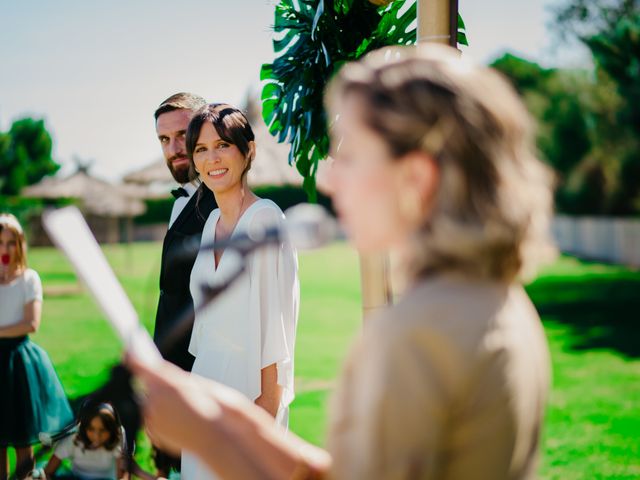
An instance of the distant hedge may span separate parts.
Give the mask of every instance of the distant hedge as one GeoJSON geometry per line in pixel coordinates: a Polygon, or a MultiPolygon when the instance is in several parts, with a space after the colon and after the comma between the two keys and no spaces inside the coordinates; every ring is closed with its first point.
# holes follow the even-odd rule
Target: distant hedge
{"type": "Polygon", "coordinates": [[[156,199],[151,199],[145,200],[146,208],[146,212],[139,216],[135,217],[134,222],[139,225],[145,225],[163,223],[168,223],[169,220],[174,199],[172,196],[168,198],[156,199]]]}
{"type": "MultiPolygon", "coordinates": [[[[253,190],[259,197],[269,199],[275,202],[283,211],[297,204],[307,202],[307,195],[300,186],[283,185],[285,186],[270,186],[258,187],[253,190]]],[[[145,213],[135,218],[135,223],[139,225],[145,225],[163,223],[167,223],[169,219],[174,200],[171,196],[167,198],[159,199],[146,200],[147,209],[145,213]]],[[[333,214],[333,210],[330,198],[320,193],[318,195],[318,203],[326,208],[333,214]]]]}
{"type": "MultiPolygon", "coordinates": [[[[283,211],[297,204],[307,202],[307,195],[304,191],[301,186],[283,185],[285,186],[265,186],[254,189],[254,191],[259,197],[269,199],[278,205],[283,211]]],[[[325,207],[333,214],[333,206],[329,197],[318,192],[317,203],[325,207]]]]}

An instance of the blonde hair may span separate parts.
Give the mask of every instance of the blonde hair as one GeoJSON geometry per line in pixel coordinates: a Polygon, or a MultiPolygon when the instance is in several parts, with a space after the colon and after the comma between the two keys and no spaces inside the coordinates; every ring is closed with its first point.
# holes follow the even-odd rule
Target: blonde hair
{"type": "Polygon", "coordinates": [[[408,269],[415,277],[436,271],[453,271],[507,282],[531,277],[542,260],[551,258],[555,251],[550,240],[550,220],[552,209],[551,171],[538,160],[534,148],[532,123],[526,110],[509,84],[497,73],[487,68],[475,66],[460,58],[455,50],[435,44],[415,47],[389,47],[372,53],[360,61],[348,64],[341,69],[329,86],[327,96],[327,109],[335,115],[346,96],[356,94],[363,104],[362,121],[385,141],[396,160],[411,152],[420,151],[432,157],[438,164],[440,179],[432,208],[415,238],[408,269]]]}
{"type": "Polygon", "coordinates": [[[24,232],[18,220],[14,215],[5,213],[0,213],[0,232],[7,230],[12,233],[16,242],[16,266],[19,271],[25,270],[27,266],[27,260],[26,256],[27,250],[26,242],[24,232]]]}

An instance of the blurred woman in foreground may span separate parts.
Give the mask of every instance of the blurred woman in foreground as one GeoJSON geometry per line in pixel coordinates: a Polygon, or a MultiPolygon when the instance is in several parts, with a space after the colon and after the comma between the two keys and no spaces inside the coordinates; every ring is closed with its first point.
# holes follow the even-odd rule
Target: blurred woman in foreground
{"type": "Polygon", "coordinates": [[[534,155],[529,117],[513,91],[495,72],[468,64],[449,49],[429,45],[425,47],[384,49],[342,69],[328,89],[327,106],[332,119],[334,203],[353,244],[361,251],[391,250],[398,256],[407,289],[398,304],[370,318],[348,357],[332,405],[326,452],[293,437],[282,437],[266,415],[233,391],[217,384],[186,376],[169,365],[151,370],[131,359],[133,369],[147,386],[146,417],[150,431],[172,447],[191,450],[224,478],[441,479],[519,479],[535,477],[541,428],[549,381],[549,356],[541,323],[520,282],[553,252],[547,237],[551,207],[550,175],[534,155]]]}

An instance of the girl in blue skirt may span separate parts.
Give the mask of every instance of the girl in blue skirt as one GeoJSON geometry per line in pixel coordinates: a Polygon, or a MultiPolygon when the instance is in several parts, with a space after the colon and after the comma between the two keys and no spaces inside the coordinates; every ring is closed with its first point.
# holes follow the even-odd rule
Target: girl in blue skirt
{"type": "Polygon", "coordinates": [[[37,331],[40,322],[42,303],[42,287],[37,271],[27,268],[26,243],[22,228],[14,215],[0,214],[0,432],[0,480],[8,477],[7,448],[15,447],[18,466],[23,467],[17,476],[25,477],[33,467],[33,445],[39,442],[40,432],[55,434],[73,421],[73,416],[63,389],[46,352],[29,340],[28,335],[37,331]]]}

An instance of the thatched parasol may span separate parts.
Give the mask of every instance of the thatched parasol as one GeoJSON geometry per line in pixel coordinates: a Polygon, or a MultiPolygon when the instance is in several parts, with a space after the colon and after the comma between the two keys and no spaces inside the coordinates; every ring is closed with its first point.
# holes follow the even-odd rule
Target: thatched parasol
{"type": "Polygon", "coordinates": [[[105,217],[132,217],[144,213],[146,208],[143,202],[137,199],[130,188],[113,185],[105,181],[89,175],[86,169],[79,168],[77,172],[65,178],[47,178],[36,184],[26,188],[22,191],[22,195],[26,197],[51,199],[66,198],[71,198],[80,200],[84,209],[87,213],[105,217]]]}
{"type": "Polygon", "coordinates": [[[149,164],[124,176],[122,179],[125,184],[150,185],[155,183],[168,184],[172,184],[174,181],[165,161],[161,158],[149,164]]]}

